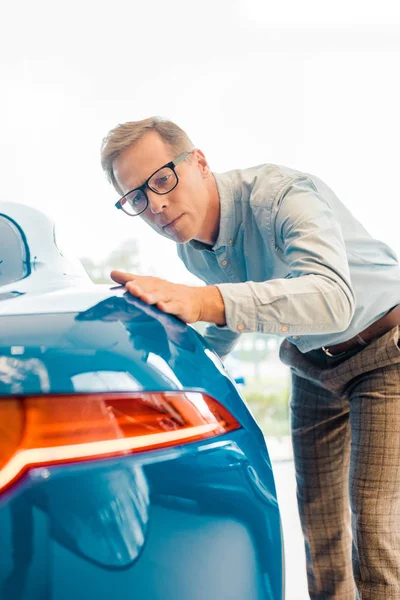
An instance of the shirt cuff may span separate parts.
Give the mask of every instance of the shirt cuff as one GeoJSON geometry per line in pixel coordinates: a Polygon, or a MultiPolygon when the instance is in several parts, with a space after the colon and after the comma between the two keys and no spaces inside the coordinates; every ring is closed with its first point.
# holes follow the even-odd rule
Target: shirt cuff
{"type": "Polygon", "coordinates": [[[219,290],[223,299],[225,307],[225,312],[226,326],[217,326],[221,329],[228,329],[240,333],[256,332],[256,308],[254,300],[254,295],[249,285],[246,281],[245,283],[223,284],[215,284],[219,290]]]}

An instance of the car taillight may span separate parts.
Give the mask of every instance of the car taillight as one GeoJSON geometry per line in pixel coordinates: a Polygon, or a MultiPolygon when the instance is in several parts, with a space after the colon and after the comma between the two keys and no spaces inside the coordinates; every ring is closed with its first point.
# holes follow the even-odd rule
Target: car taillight
{"type": "Polygon", "coordinates": [[[0,491],[4,490],[27,470],[32,467],[123,455],[171,446],[217,436],[239,428],[239,424],[227,410],[208,395],[197,392],[162,392],[136,393],[115,393],[6,397],[0,398],[0,491]]]}

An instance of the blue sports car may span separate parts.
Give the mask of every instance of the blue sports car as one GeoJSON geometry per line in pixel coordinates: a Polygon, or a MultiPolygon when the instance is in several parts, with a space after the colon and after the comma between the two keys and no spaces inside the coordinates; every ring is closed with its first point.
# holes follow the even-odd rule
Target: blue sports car
{"type": "Polygon", "coordinates": [[[93,284],[79,262],[64,255],[57,245],[53,222],[37,210],[24,205],[0,202],[0,600],[282,600],[284,596],[284,562],[280,517],[271,464],[263,435],[219,358],[194,328],[127,294],[123,287],[93,284]]]}

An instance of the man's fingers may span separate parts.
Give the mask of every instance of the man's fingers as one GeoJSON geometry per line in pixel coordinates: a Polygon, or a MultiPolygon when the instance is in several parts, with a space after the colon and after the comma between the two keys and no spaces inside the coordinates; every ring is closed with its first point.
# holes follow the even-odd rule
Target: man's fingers
{"type": "Polygon", "coordinates": [[[172,314],[176,316],[185,322],[187,322],[182,318],[183,314],[181,302],[174,300],[170,301],[160,301],[156,303],[157,307],[163,312],[167,314],[172,314]]]}
{"type": "Polygon", "coordinates": [[[112,270],[110,274],[110,276],[114,281],[123,285],[124,285],[129,281],[135,280],[136,276],[133,274],[128,273],[119,271],[117,270],[112,270]]]}
{"type": "Polygon", "coordinates": [[[145,292],[139,285],[128,282],[125,287],[130,294],[135,297],[138,298],[147,304],[155,304],[157,300],[153,296],[155,295],[148,292],[145,292]]]}
{"type": "Polygon", "coordinates": [[[156,304],[157,308],[158,308],[162,311],[166,313],[169,313],[168,307],[170,303],[167,303],[163,301],[158,301],[156,304]]]}
{"type": "Polygon", "coordinates": [[[164,303],[164,304],[170,302],[170,294],[162,290],[154,290],[150,292],[145,292],[143,296],[144,301],[148,302],[150,304],[155,304],[164,303]]]}
{"type": "Polygon", "coordinates": [[[125,287],[129,293],[137,297],[142,297],[145,293],[140,285],[134,282],[134,281],[130,281],[126,283],[125,287]]]}
{"type": "Polygon", "coordinates": [[[145,302],[149,304],[155,304],[161,301],[169,301],[170,297],[165,290],[155,289],[145,290],[141,284],[131,281],[126,283],[125,287],[129,293],[139,298],[145,302]]]}

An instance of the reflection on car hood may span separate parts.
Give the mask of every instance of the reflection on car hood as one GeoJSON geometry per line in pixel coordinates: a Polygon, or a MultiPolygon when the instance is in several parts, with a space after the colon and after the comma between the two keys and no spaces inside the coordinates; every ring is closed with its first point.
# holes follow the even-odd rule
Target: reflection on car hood
{"type": "Polygon", "coordinates": [[[65,281],[62,285],[58,283],[49,283],[45,286],[39,286],[30,290],[24,289],[21,281],[13,284],[14,290],[3,294],[3,287],[0,296],[0,315],[25,315],[52,313],[78,312],[87,310],[92,306],[101,301],[114,296],[121,296],[125,291],[123,287],[104,284],[98,284],[85,281],[81,282],[70,282],[68,287],[65,281]]]}

